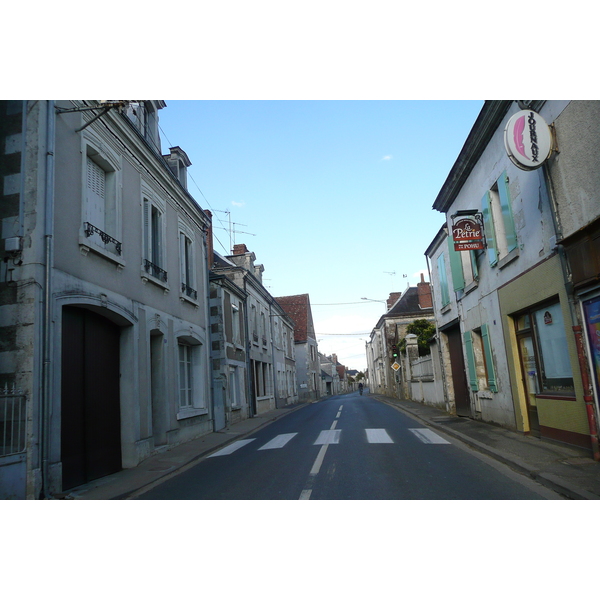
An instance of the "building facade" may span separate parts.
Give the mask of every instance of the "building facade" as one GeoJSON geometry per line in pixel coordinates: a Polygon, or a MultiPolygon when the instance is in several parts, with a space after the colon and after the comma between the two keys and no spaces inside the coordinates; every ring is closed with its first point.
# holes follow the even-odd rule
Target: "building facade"
{"type": "Polygon", "coordinates": [[[511,118],[524,108],[514,101],[486,101],[482,110],[433,207],[445,215],[446,222],[426,251],[434,293],[434,304],[447,386],[446,391],[451,412],[581,447],[592,448],[596,434],[591,385],[586,385],[586,373],[591,369],[590,356],[584,357],[581,342],[587,298],[594,300],[594,267],[579,281],[584,297],[573,298],[573,281],[563,247],[577,244],[578,229],[587,226],[592,231],[599,212],[594,186],[597,179],[597,152],[592,151],[599,122],[598,104],[563,101],[538,101],[526,107],[533,123],[539,114],[553,129],[553,153],[540,168],[522,169],[506,150],[505,141],[511,118]],[[456,251],[451,233],[454,222],[465,215],[478,215],[486,235],[483,249],[456,251]]]}
{"type": "MultiPolygon", "coordinates": [[[[130,103],[26,101],[19,104],[2,102],[2,122],[22,120],[20,131],[4,130],[4,152],[15,149],[21,168],[18,174],[3,178],[3,241],[5,256],[3,278],[2,325],[10,335],[1,357],[0,378],[20,391],[25,415],[25,443],[20,446],[19,474],[9,475],[10,481],[25,481],[15,497],[46,498],[138,463],[159,449],[194,438],[213,429],[211,394],[206,231],[210,222],[186,189],[187,155],[177,146],[166,156],[161,156],[157,112],[166,105],[161,101],[130,103]]],[[[4,431],[15,431],[15,423],[3,422],[4,431]]]]}

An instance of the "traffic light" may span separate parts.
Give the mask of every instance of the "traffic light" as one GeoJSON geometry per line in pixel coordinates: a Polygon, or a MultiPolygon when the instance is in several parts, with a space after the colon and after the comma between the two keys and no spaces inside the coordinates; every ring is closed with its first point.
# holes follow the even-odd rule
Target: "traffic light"
{"type": "Polygon", "coordinates": [[[399,354],[398,350],[398,346],[395,344],[393,344],[392,347],[392,356],[394,359],[398,358],[399,354]]]}

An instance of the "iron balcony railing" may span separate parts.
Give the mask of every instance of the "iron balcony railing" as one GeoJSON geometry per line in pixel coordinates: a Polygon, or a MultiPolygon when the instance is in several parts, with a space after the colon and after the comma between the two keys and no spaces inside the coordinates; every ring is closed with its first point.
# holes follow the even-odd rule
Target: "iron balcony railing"
{"type": "Polygon", "coordinates": [[[154,277],[167,284],[167,272],[156,265],[150,261],[144,258],[144,267],[147,273],[151,274],[154,277]]]}
{"type": "Polygon", "coordinates": [[[7,456],[24,452],[26,444],[26,396],[14,387],[10,389],[6,385],[0,392],[0,456],[7,456]]]}
{"type": "Polygon", "coordinates": [[[197,291],[193,289],[185,283],[182,283],[182,293],[194,300],[197,300],[197,291]]]}
{"type": "Polygon", "coordinates": [[[117,254],[122,255],[122,243],[120,242],[89,222],[84,222],[84,232],[87,237],[97,234],[105,245],[110,243],[114,244],[117,254]]]}

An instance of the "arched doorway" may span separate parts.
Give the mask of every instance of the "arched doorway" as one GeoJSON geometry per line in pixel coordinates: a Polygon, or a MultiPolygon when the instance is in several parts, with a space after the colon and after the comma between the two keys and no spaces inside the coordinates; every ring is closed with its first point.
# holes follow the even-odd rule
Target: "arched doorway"
{"type": "Polygon", "coordinates": [[[120,395],[120,327],[100,314],[80,307],[64,306],[62,316],[61,437],[62,487],[66,490],[118,471],[122,468],[121,450],[120,395]]]}

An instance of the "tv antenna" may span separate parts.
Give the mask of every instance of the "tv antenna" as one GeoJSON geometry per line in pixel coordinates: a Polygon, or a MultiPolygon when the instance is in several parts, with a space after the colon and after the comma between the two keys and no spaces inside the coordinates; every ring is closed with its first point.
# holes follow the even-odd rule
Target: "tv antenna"
{"type": "Polygon", "coordinates": [[[230,251],[233,255],[235,243],[235,234],[242,234],[256,236],[256,234],[238,230],[236,230],[234,226],[237,225],[246,226],[245,224],[237,223],[231,221],[231,212],[228,210],[221,210],[215,209],[216,212],[221,212],[227,214],[229,227],[228,228],[220,227],[216,227],[216,229],[221,229],[229,231],[230,246],[230,251]]]}

